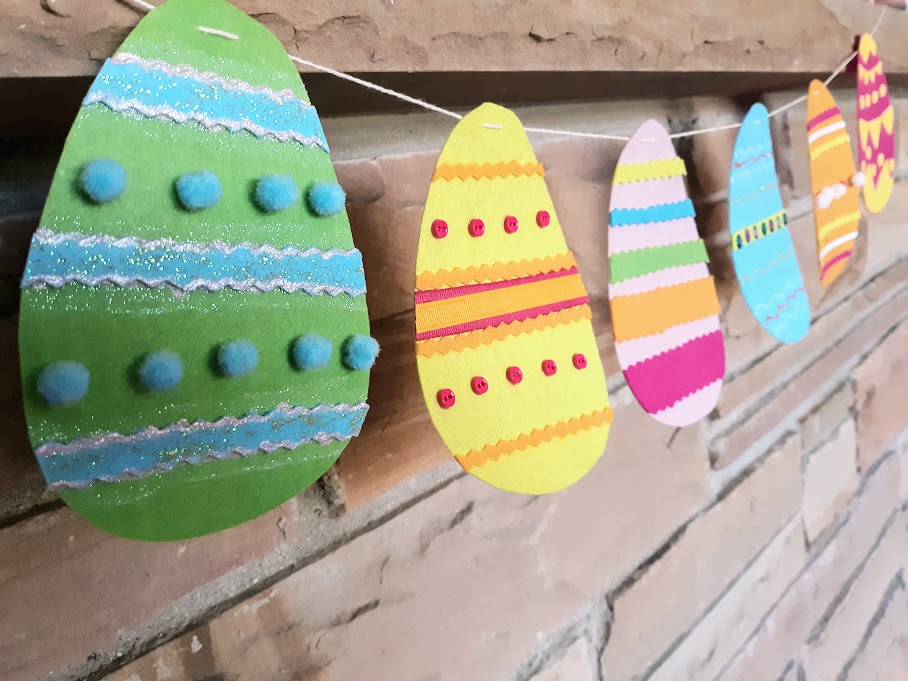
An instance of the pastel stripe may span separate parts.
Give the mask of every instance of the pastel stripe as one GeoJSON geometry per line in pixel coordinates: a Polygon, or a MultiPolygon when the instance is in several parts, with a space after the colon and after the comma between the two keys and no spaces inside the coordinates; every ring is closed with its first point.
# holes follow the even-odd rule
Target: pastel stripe
{"type": "Polygon", "coordinates": [[[859,231],[855,230],[839,237],[833,240],[827,244],[820,250],[819,257],[822,260],[825,256],[836,248],[844,244],[852,242],[856,239],[859,231]]]}
{"type": "Polygon", "coordinates": [[[850,140],[846,132],[809,150],[809,156],[811,161],[815,161],[828,152],[837,147],[850,144],[850,140]]]}
{"type": "Polygon", "coordinates": [[[36,449],[37,459],[51,489],[82,488],[97,482],[109,482],[140,477],[159,471],[168,471],[181,464],[197,464],[209,461],[274,451],[278,449],[292,450],[312,441],[321,444],[347,440],[358,435],[368,409],[367,404],[349,405],[323,405],[312,408],[296,407],[283,403],[264,415],[250,414],[243,418],[226,417],[214,422],[198,421],[193,423],[183,420],[161,429],[149,427],[129,435],[108,433],[63,444],[52,442],[43,444],[36,449]]]}
{"type": "Polygon", "coordinates": [[[417,341],[463,333],[538,317],[574,307],[588,305],[589,301],[587,296],[577,298],[544,305],[468,322],[423,332],[416,333],[417,341]]]}
{"type": "Polygon", "coordinates": [[[228,288],[240,291],[269,291],[278,289],[290,292],[303,291],[315,295],[320,294],[362,296],[366,290],[361,253],[354,249],[348,251],[308,249],[303,251],[290,247],[279,250],[266,246],[185,243],[168,240],[143,241],[135,238],[118,239],[111,237],[73,233],[59,234],[43,228],[35,234],[21,287],[49,286],[56,288],[72,283],[94,286],[108,283],[123,287],[142,285],[154,288],[171,286],[182,291],[204,290],[215,291],[228,288]]]}
{"type": "Polygon", "coordinates": [[[579,275],[575,274],[563,277],[535,282],[509,288],[487,291],[470,295],[424,303],[416,306],[415,314],[417,334],[421,333],[464,324],[477,319],[496,318],[514,311],[524,310],[568,300],[583,298],[587,295],[579,275]]]}
{"type": "Polygon", "coordinates": [[[841,261],[845,260],[851,255],[852,251],[851,250],[847,250],[840,253],[831,259],[827,262],[823,264],[821,271],[821,279],[825,276],[829,269],[841,261]]]}
{"type": "Polygon", "coordinates": [[[708,257],[704,242],[700,239],[652,248],[646,248],[614,254],[610,257],[609,263],[610,271],[610,284],[649,274],[668,268],[699,263],[708,262],[708,257]]]}
{"type": "Polygon", "coordinates": [[[124,63],[107,60],[83,101],[83,106],[101,103],[120,113],[136,113],[145,117],[166,119],[179,123],[197,123],[210,130],[226,129],[234,133],[243,130],[261,137],[267,136],[283,142],[294,142],[328,151],[328,145],[315,109],[308,103],[296,98],[277,105],[272,92],[257,92],[225,87],[217,81],[201,79],[189,72],[178,73],[154,67],[146,68],[138,63],[124,63]]]}
{"type": "Polygon", "coordinates": [[[679,182],[677,178],[664,178],[649,180],[644,182],[615,186],[611,199],[610,210],[627,209],[627,210],[645,208],[661,204],[680,202],[688,198],[683,181],[679,182]]]}
{"type": "Polygon", "coordinates": [[[817,233],[818,240],[822,242],[826,235],[840,227],[852,222],[856,224],[859,222],[861,214],[859,210],[854,212],[849,213],[827,222],[823,222],[817,233]]]}
{"type": "Polygon", "coordinates": [[[846,125],[844,121],[840,121],[816,130],[809,135],[808,140],[809,144],[836,131],[844,129],[846,125]]]}
{"type": "Polygon", "coordinates": [[[697,227],[692,217],[677,221],[656,222],[646,225],[631,226],[612,229],[608,230],[608,242],[609,250],[612,255],[642,248],[665,246],[685,242],[697,237],[697,227]]]}
{"type": "Polygon", "coordinates": [[[717,315],[720,311],[713,278],[709,278],[658,289],[642,294],[615,298],[610,301],[615,341],[619,342],[663,332],[673,326],[712,315],[717,315]]]}
{"type": "Polygon", "coordinates": [[[725,369],[723,336],[721,331],[717,330],[644,361],[625,368],[624,374],[638,401],[648,413],[655,413],[671,407],[682,399],[716,380],[723,378],[725,369]]]}
{"type": "Polygon", "coordinates": [[[834,117],[840,115],[840,111],[838,107],[833,107],[824,111],[808,121],[807,125],[808,131],[812,130],[813,128],[834,117]]]}
{"type": "Polygon", "coordinates": [[[654,419],[664,424],[677,427],[683,427],[699,421],[714,409],[718,401],[722,386],[722,378],[709,384],[692,394],[684,398],[673,406],[651,415],[654,419]]]}
{"type": "Polygon", "coordinates": [[[629,225],[636,225],[695,217],[694,207],[690,198],[678,202],[659,204],[644,208],[618,209],[611,211],[611,225],[617,227],[629,225]]]}
{"type": "Polygon", "coordinates": [[[520,278],[497,282],[467,285],[435,290],[417,291],[415,295],[415,304],[419,304],[501,289],[578,274],[577,267],[552,272],[542,273],[520,278]]]}
{"type": "Polygon", "coordinates": [[[662,269],[658,271],[610,284],[608,290],[608,294],[610,299],[631,295],[641,294],[658,288],[676,285],[708,277],[709,271],[706,263],[695,263],[662,269]]]}
{"type": "Polygon", "coordinates": [[[660,333],[615,343],[615,348],[618,359],[622,367],[627,367],[655,356],[669,348],[676,347],[712,332],[720,327],[719,316],[711,315],[703,318],[673,326],[660,333]]]}
{"type": "Polygon", "coordinates": [[[618,165],[613,178],[614,185],[634,183],[642,181],[677,177],[686,175],[686,168],[683,160],[679,156],[671,159],[662,159],[638,163],[618,165]]]}

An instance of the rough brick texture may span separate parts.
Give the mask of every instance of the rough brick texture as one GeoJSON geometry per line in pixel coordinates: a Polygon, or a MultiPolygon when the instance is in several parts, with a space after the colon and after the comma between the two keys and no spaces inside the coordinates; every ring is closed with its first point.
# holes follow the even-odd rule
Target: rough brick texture
{"type": "MultiPolygon", "coordinates": [[[[0,604],[0,679],[15,681],[107,678],[116,681],[315,681],[388,680],[625,681],[813,681],[897,678],[908,664],[906,504],[908,500],[908,412],[902,407],[908,376],[908,183],[898,182],[888,211],[868,218],[859,252],[839,284],[827,291],[818,286],[813,226],[805,191],[803,112],[797,107],[773,119],[779,174],[815,320],[807,338],[795,346],[780,346],[756,323],[741,296],[727,251],[727,175],[733,132],[680,140],[677,149],[690,163],[690,188],[718,287],[728,360],[725,386],[715,412],[695,426],[678,430],[658,424],[638,408],[618,369],[608,314],[607,215],[611,178],[622,145],[613,141],[533,136],[551,193],[592,299],[593,321],[616,415],[605,456],[586,478],[567,491],[540,498],[506,494],[463,474],[444,448],[422,404],[412,344],[412,293],[415,244],[427,183],[451,121],[428,114],[325,118],[357,245],[364,253],[373,333],[384,346],[372,378],[370,419],[323,482],[256,521],[211,537],[172,544],[142,544],[111,538],[81,521],[44,488],[26,441],[19,397],[15,336],[18,279],[59,149],[59,139],[10,143],[13,170],[0,170],[0,377],[9,387],[0,405],[0,604]]],[[[735,121],[744,113],[739,101],[713,95],[666,100],[537,106],[518,110],[527,125],[607,132],[632,132],[644,109],[677,131],[735,121]]],[[[102,54],[134,16],[119,4],[108,9],[113,32],[95,35],[87,50],[102,54]]],[[[829,28],[853,21],[868,8],[829,0],[821,22],[829,28]]],[[[62,60],[72,39],[49,14],[44,40],[57,41],[62,60]]],[[[548,29],[526,27],[542,38],[533,40],[543,64],[550,46],[548,29]]],[[[391,20],[374,8],[352,23],[363,27],[391,20]]],[[[852,89],[836,90],[849,122],[854,116],[852,89]]],[[[717,19],[691,38],[702,41],[723,28],[717,19]]],[[[908,114],[908,100],[894,83],[900,118],[908,114]]],[[[565,24],[555,41],[584,41],[565,24]]],[[[36,3],[13,0],[15,11],[43,12],[36,3]]],[[[790,61],[775,45],[762,45],[777,60],[790,61]]],[[[772,107],[799,93],[791,92],[766,100],[772,107]]],[[[466,38],[445,37],[442,52],[466,38]]],[[[494,17],[484,29],[500,41],[494,17]]],[[[267,19],[280,30],[280,12],[267,19]]]]}

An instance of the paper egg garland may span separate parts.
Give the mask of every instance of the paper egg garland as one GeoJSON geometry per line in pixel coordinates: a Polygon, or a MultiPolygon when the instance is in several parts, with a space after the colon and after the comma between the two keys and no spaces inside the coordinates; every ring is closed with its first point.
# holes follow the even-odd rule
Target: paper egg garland
{"type": "Polygon", "coordinates": [[[708,414],[717,403],[725,368],[724,340],[719,322],[719,305],[713,280],[707,267],[708,258],[704,243],[698,236],[693,205],[687,194],[683,177],[686,173],[684,162],[676,155],[667,131],[652,119],[643,124],[627,144],[620,157],[613,181],[608,236],[610,275],[609,294],[617,356],[631,390],[642,407],[659,422],[675,426],[690,425],[708,414]]]}
{"type": "Polygon", "coordinates": [[[756,104],[750,110],[742,124],[735,144],[729,184],[729,215],[732,257],[742,294],[757,321],[778,340],[788,343],[796,342],[804,337],[810,326],[809,303],[788,226],[788,219],[778,187],[767,109],[761,104],[756,104]]]}
{"type": "Polygon", "coordinates": [[[465,470],[489,484],[512,492],[539,494],[557,491],[577,481],[595,464],[605,448],[612,416],[586,294],[574,259],[565,242],[539,164],[520,123],[511,111],[486,103],[460,120],[442,150],[429,190],[419,240],[415,299],[417,364],[423,393],[433,423],[447,446],[465,470]]]}
{"type": "Polygon", "coordinates": [[[855,179],[856,170],[849,137],[840,111],[827,87],[820,80],[813,80],[809,86],[807,100],[808,149],[821,284],[827,287],[841,274],[850,258],[858,232],[860,217],[860,202],[855,179]]]}
{"type": "Polygon", "coordinates": [[[328,469],[365,420],[368,377],[378,347],[370,337],[361,255],[355,248],[321,125],[297,73],[279,42],[262,26],[222,0],[169,0],[145,17],[95,79],[68,138],[38,230],[32,242],[23,281],[20,327],[21,366],[30,439],[47,481],[77,513],[113,534],[145,540],[183,539],[226,528],[264,513],[307,487],[328,469]],[[237,35],[236,41],[201,31],[199,25],[237,35]]]}
{"type": "Polygon", "coordinates": [[[859,154],[860,171],[864,174],[863,194],[866,207],[871,213],[879,213],[888,203],[894,184],[895,158],[894,111],[890,98],[887,82],[874,38],[865,33],[859,40],[857,79],[859,154]]]}

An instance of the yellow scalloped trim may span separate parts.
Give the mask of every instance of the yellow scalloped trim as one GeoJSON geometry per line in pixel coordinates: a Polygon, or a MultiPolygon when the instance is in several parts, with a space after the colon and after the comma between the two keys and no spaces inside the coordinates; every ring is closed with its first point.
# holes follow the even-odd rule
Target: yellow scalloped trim
{"type": "Polygon", "coordinates": [[[465,180],[472,179],[480,180],[485,178],[490,179],[527,176],[545,176],[542,163],[529,162],[524,164],[516,161],[492,163],[443,164],[437,165],[431,181],[442,180],[451,181],[455,179],[465,180]]]}
{"type": "Polygon", "coordinates": [[[495,461],[502,457],[551,441],[557,438],[563,438],[596,427],[613,423],[613,411],[609,406],[601,410],[539,429],[534,430],[530,433],[521,435],[514,439],[501,441],[478,450],[474,450],[465,455],[454,455],[465,470],[469,472],[472,468],[479,467],[490,461],[495,461]]]}
{"type": "Polygon", "coordinates": [[[416,278],[416,291],[432,290],[470,284],[500,281],[576,267],[577,263],[572,253],[568,252],[560,255],[516,261],[449,270],[419,273],[416,278]]]}
{"type": "Polygon", "coordinates": [[[428,358],[436,355],[462,351],[466,349],[475,349],[482,345],[488,345],[507,338],[584,320],[591,320],[591,308],[587,305],[581,305],[534,318],[507,323],[497,326],[450,336],[416,342],[416,354],[428,358]]]}
{"type": "Polygon", "coordinates": [[[671,159],[664,159],[638,163],[621,165],[617,166],[612,184],[617,185],[686,175],[686,167],[684,162],[679,156],[671,159]]]}

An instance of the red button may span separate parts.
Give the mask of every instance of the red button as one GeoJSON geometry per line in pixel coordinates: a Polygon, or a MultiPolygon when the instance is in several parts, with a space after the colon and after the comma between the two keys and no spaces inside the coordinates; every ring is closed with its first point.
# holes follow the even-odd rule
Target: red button
{"type": "Polygon", "coordinates": [[[514,385],[518,384],[523,380],[523,376],[522,372],[520,368],[516,366],[512,366],[507,369],[506,374],[507,380],[514,385]]]}
{"type": "Polygon", "coordinates": [[[470,220],[468,227],[468,230],[471,236],[475,237],[479,237],[483,235],[485,230],[484,223],[481,219],[475,218],[470,220]]]}
{"type": "Polygon", "coordinates": [[[572,360],[573,364],[576,369],[585,369],[587,366],[587,360],[585,356],[581,353],[577,353],[573,355],[572,360]]]}
{"type": "Polygon", "coordinates": [[[547,359],[542,362],[542,371],[546,376],[550,376],[554,375],[557,371],[557,366],[555,362],[551,359],[547,359]]]}
{"type": "Polygon", "coordinates": [[[510,234],[514,233],[518,230],[519,224],[517,218],[513,216],[507,216],[504,220],[503,226],[506,233],[510,234]]]}
{"type": "Polygon", "coordinates": [[[536,222],[539,227],[545,227],[550,224],[551,218],[549,212],[544,210],[540,210],[542,211],[537,212],[536,218],[536,222]]]}
{"type": "Polygon", "coordinates": [[[448,233],[448,226],[445,220],[437,219],[432,222],[431,230],[434,237],[440,239],[446,237],[448,233]]]}
{"type": "Polygon", "coordinates": [[[437,400],[440,407],[447,409],[455,405],[456,399],[454,392],[449,389],[443,389],[438,391],[437,396],[437,400]]]}
{"type": "Polygon", "coordinates": [[[483,377],[477,376],[472,378],[471,383],[471,387],[474,393],[478,395],[482,395],[487,392],[489,386],[487,380],[483,377]]]}

